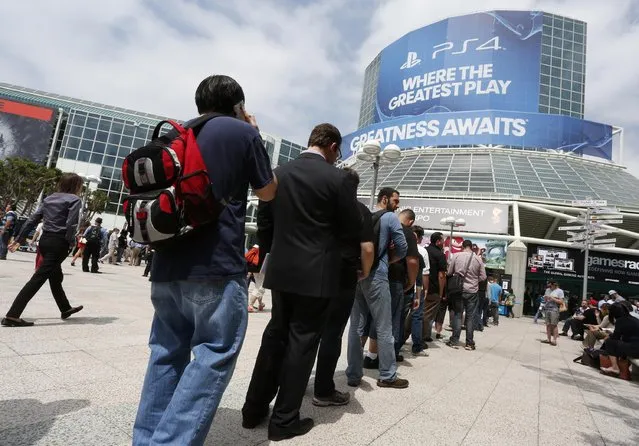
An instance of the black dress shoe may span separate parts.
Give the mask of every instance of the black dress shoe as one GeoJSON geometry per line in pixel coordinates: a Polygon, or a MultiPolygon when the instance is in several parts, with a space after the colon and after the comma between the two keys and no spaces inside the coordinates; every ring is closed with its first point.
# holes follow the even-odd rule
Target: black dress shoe
{"type": "Polygon", "coordinates": [[[2,326],[11,327],[27,327],[32,326],[35,324],[32,322],[28,322],[22,319],[16,320],[5,318],[3,318],[0,323],[2,326]]]}
{"type": "Polygon", "coordinates": [[[71,315],[76,313],[82,310],[83,308],[83,306],[81,304],[80,306],[74,307],[69,310],[65,311],[61,313],[61,319],[65,320],[66,319],[70,317],[71,315]]]}
{"type": "Polygon", "coordinates": [[[312,429],[314,425],[314,421],[310,418],[306,418],[304,419],[300,419],[298,423],[290,427],[284,428],[277,427],[273,425],[269,425],[268,432],[268,439],[271,441],[279,441],[288,439],[304,435],[312,429]]]}
{"type": "Polygon", "coordinates": [[[363,360],[363,368],[368,369],[378,369],[379,367],[379,358],[373,359],[367,356],[365,356],[363,360]]]}

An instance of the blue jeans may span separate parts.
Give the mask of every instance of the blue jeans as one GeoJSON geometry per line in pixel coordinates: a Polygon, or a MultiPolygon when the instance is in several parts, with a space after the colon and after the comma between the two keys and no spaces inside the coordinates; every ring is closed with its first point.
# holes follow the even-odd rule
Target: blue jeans
{"type": "Polygon", "coordinates": [[[359,282],[356,292],[355,299],[352,310],[349,331],[347,357],[348,363],[346,374],[349,383],[359,383],[363,375],[362,365],[363,361],[363,350],[359,332],[360,324],[367,316],[370,311],[377,336],[380,380],[395,380],[397,368],[395,357],[394,340],[392,332],[391,309],[391,298],[388,280],[372,276],[359,282]]]}
{"type": "Polygon", "coordinates": [[[248,317],[248,300],[246,278],[242,275],[222,279],[197,282],[190,281],[152,282],[151,298],[155,311],[149,342],[151,353],[133,433],[133,445],[164,444],[200,445],[204,443],[220,401],[232,375],[246,333],[248,317]],[[191,362],[191,351],[195,357],[191,362]]]}
{"type": "Polygon", "coordinates": [[[459,342],[462,328],[462,314],[465,310],[466,316],[466,345],[474,345],[474,333],[475,313],[478,301],[478,293],[468,293],[464,292],[458,305],[452,305],[455,309],[451,323],[453,330],[453,332],[450,338],[450,342],[456,344],[459,342]]]}
{"type": "Polygon", "coordinates": [[[399,320],[398,335],[394,334],[395,340],[395,349],[396,355],[399,355],[400,351],[403,346],[405,342],[405,335],[406,321],[408,314],[412,307],[412,303],[414,299],[414,291],[412,288],[408,293],[404,293],[402,286],[402,297],[401,302],[402,304],[399,310],[400,316],[399,320]]]}
{"type": "Polygon", "coordinates": [[[403,336],[401,329],[401,325],[402,312],[404,304],[404,299],[403,282],[389,281],[389,286],[391,298],[392,326],[392,331],[395,342],[395,347],[396,355],[398,352],[397,344],[403,336]]]}
{"type": "Polygon", "coordinates": [[[423,326],[424,312],[424,295],[423,290],[420,294],[420,301],[419,308],[413,311],[411,318],[412,324],[411,328],[412,340],[412,353],[418,353],[424,350],[423,326]]]}

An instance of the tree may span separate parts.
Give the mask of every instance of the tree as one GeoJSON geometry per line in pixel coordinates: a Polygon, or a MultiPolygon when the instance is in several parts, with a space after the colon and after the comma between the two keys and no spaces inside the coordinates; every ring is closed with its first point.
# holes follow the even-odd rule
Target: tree
{"type": "Polygon", "coordinates": [[[9,201],[21,205],[25,214],[31,213],[33,206],[37,201],[42,191],[45,195],[51,193],[54,189],[62,174],[60,170],[56,168],[48,168],[25,158],[12,157],[4,160],[0,160],[0,202],[5,203],[9,201]]]}
{"type": "Polygon", "coordinates": [[[86,223],[90,223],[95,215],[95,214],[104,212],[109,201],[108,195],[105,191],[101,190],[93,190],[90,194],[87,200],[86,207],[86,211],[85,218],[83,219],[86,223]]]}

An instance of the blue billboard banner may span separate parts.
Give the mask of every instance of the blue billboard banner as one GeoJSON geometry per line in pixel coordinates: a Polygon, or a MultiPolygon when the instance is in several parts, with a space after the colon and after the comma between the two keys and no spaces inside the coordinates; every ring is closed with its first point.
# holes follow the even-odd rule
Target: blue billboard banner
{"type": "Polygon", "coordinates": [[[490,145],[499,145],[530,148],[551,149],[583,155],[588,155],[612,160],[612,126],[560,115],[489,110],[471,112],[431,113],[401,118],[388,122],[373,124],[343,137],[342,147],[348,147],[354,154],[362,143],[374,139],[380,141],[382,145],[395,144],[404,149],[419,147],[490,145]]]}
{"type": "Polygon", "coordinates": [[[413,31],[385,48],[381,54],[377,91],[376,122],[385,121],[399,117],[427,113],[478,110],[515,110],[533,112],[538,111],[542,28],[544,13],[536,11],[493,11],[450,18],[413,31]]]}

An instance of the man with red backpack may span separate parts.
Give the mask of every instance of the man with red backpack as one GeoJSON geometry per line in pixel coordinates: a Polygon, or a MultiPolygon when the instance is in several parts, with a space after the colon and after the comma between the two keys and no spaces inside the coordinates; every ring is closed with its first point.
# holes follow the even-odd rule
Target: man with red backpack
{"type": "MultiPolygon", "coordinates": [[[[155,253],[151,271],[151,298],[155,311],[149,343],[151,352],[133,432],[133,445],[164,444],[203,445],[225,389],[231,378],[246,332],[248,319],[247,302],[246,263],[243,246],[248,185],[260,200],[269,201],[275,197],[277,181],[271,169],[271,163],[253,118],[244,111],[244,94],[240,85],[229,76],[215,75],[204,79],[196,89],[195,100],[202,124],[193,128],[186,124],[189,132],[180,165],[187,171],[191,156],[201,157],[205,166],[199,178],[207,178],[205,192],[224,204],[214,219],[205,224],[174,234],[175,240],[154,244],[155,253]]],[[[148,201],[132,196],[129,204],[136,212],[127,212],[132,239],[158,237],[168,234],[169,226],[159,227],[171,216],[169,212],[175,209],[169,196],[158,200],[158,208],[147,208],[148,201]],[[164,220],[152,220],[163,212],[164,220]]],[[[160,170],[148,170],[154,164],[150,155],[146,158],[131,159],[130,169],[135,175],[133,186],[155,181],[160,170]]],[[[175,153],[177,135],[163,153],[175,153]]],[[[185,207],[187,217],[194,219],[198,216],[185,207]]],[[[175,127],[183,131],[183,127],[173,123],[175,127]]],[[[189,197],[182,195],[180,199],[186,201],[189,197]]]]}

